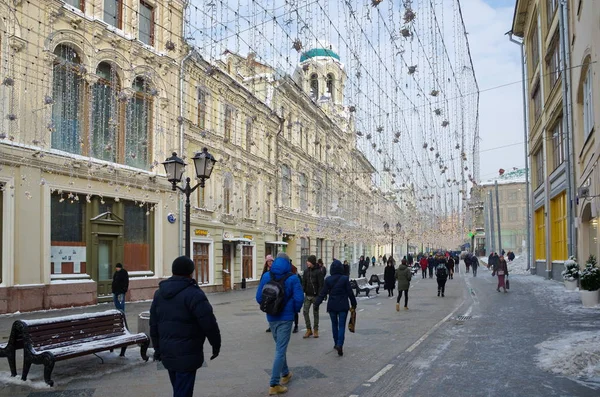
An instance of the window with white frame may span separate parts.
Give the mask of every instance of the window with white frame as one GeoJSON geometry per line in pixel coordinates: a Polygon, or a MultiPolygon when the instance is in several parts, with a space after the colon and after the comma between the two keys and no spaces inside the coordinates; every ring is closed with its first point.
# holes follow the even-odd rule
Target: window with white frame
{"type": "Polygon", "coordinates": [[[291,207],[291,171],[288,165],[283,164],[281,167],[282,178],[281,179],[282,187],[281,192],[282,205],[286,207],[291,207]]]}
{"type": "Polygon", "coordinates": [[[251,219],[252,217],[252,208],[253,192],[253,188],[252,184],[248,183],[246,184],[245,205],[245,217],[251,219]]]}
{"type": "Polygon", "coordinates": [[[125,138],[125,154],[124,164],[137,168],[147,169],[149,165],[151,142],[151,134],[153,115],[153,98],[151,94],[150,81],[144,77],[139,76],[135,78],[133,85],[134,94],[131,100],[127,104],[127,120],[125,138]]]}
{"type": "Polygon", "coordinates": [[[226,142],[231,141],[232,134],[233,128],[233,123],[234,111],[232,107],[228,105],[226,105],[224,111],[224,138],[226,142]]]}
{"type": "Polygon", "coordinates": [[[119,29],[122,29],[123,0],[104,0],[103,21],[119,29]]]}
{"type": "Polygon", "coordinates": [[[585,77],[583,84],[583,117],[584,135],[584,139],[587,139],[592,132],[594,128],[595,121],[594,120],[593,93],[593,89],[592,66],[593,65],[589,64],[585,77]]]}
{"type": "Polygon", "coordinates": [[[84,11],[85,4],[85,0],[64,0],[66,4],[68,4],[82,11],[84,11]]]}
{"type": "Polygon", "coordinates": [[[562,127],[563,121],[560,117],[552,130],[552,137],[553,159],[553,163],[554,169],[558,168],[564,161],[565,153],[564,147],[563,126],[562,127]]]}
{"type": "Polygon", "coordinates": [[[144,43],[153,47],[154,43],[154,32],[155,28],[154,13],[155,12],[154,7],[144,1],[140,1],[139,6],[139,40],[144,43]]]}

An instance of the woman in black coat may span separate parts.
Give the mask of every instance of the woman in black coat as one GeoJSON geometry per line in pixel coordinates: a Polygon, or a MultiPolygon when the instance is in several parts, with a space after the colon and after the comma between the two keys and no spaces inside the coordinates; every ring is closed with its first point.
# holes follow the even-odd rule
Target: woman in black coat
{"type": "Polygon", "coordinates": [[[388,290],[388,297],[393,297],[393,293],[395,288],[395,265],[393,259],[389,259],[386,266],[384,270],[384,289],[388,290]]]}
{"type": "Polygon", "coordinates": [[[327,306],[327,311],[331,318],[334,343],[334,349],[337,350],[339,356],[343,356],[343,347],[345,335],[346,322],[351,303],[352,310],[355,310],[357,303],[354,293],[351,287],[349,277],[345,275],[342,263],[338,260],[334,260],[330,268],[330,276],[325,279],[325,284],[320,293],[315,303],[318,308],[327,295],[329,295],[327,306]]]}

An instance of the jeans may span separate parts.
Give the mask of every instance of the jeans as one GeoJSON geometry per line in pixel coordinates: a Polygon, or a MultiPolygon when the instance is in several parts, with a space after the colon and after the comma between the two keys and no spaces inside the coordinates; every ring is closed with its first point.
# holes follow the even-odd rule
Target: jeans
{"type": "Polygon", "coordinates": [[[445,286],[447,279],[441,278],[437,278],[438,290],[438,295],[441,291],[442,296],[445,292],[445,286]]]}
{"type": "Polygon", "coordinates": [[[310,316],[309,316],[311,304],[313,307],[314,327],[315,331],[319,329],[319,310],[318,306],[314,304],[316,300],[316,296],[310,296],[306,295],[303,306],[303,313],[307,329],[312,329],[311,324],[310,316]]]}
{"type": "Polygon", "coordinates": [[[195,381],[196,371],[184,372],[179,372],[168,370],[169,377],[173,388],[173,397],[193,397],[193,392],[195,381]]]}
{"type": "Polygon", "coordinates": [[[276,344],[276,348],[272,370],[272,374],[270,382],[270,386],[279,385],[281,376],[286,376],[289,372],[286,356],[287,347],[290,339],[292,329],[293,321],[285,320],[287,321],[275,321],[269,322],[273,338],[276,344]]]}
{"type": "Polygon", "coordinates": [[[124,293],[118,294],[114,294],[113,292],[113,298],[114,304],[116,309],[124,313],[125,311],[125,295],[124,293]]]}
{"type": "Polygon", "coordinates": [[[341,312],[329,312],[332,324],[332,330],[334,342],[334,346],[343,346],[345,338],[345,332],[346,322],[348,311],[343,311],[341,312]]]}
{"type": "Polygon", "coordinates": [[[422,277],[424,280],[427,276],[427,269],[422,269],[422,277]]]}

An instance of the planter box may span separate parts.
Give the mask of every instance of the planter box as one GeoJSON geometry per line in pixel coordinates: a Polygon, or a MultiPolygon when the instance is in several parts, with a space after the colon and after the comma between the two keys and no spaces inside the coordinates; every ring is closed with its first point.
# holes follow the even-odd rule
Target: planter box
{"type": "Polygon", "coordinates": [[[600,290],[592,291],[580,290],[581,297],[582,303],[584,307],[594,307],[598,305],[599,301],[600,294],[600,290]]]}
{"type": "Polygon", "coordinates": [[[575,291],[577,288],[577,284],[578,284],[577,280],[564,280],[564,283],[567,290],[571,291],[575,291]]]}

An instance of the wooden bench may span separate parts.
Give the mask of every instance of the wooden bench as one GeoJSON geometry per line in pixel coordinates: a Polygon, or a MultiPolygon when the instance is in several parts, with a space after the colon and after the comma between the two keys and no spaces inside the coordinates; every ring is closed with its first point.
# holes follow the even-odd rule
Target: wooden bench
{"type": "Polygon", "coordinates": [[[17,376],[16,365],[16,361],[15,357],[16,347],[19,343],[22,345],[22,337],[18,332],[16,328],[16,323],[12,323],[11,332],[7,343],[0,344],[0,357],[6,357],[8,360],[11,372],[11,377],[17,376]]]}
{"type": "Polygon", "coordinates": [[[378,285],[376,286],[368,284],[366,278],[362,277],[361,278],[353,279],[351,281],[351,287],[356,290],[356,294],[354,295],[358,296],[361,292],[365,292],[367,297],[372,289],[379,289],[378,285]]]}
{"type": "Polygon", "coordinates": [[[22,380],[26,380],[29,371],[32,364],[44,364],[44,380],[48,385],[53,386],[51,376],[55,362],[90,354],[121,348],[120,356],[124,356],[127,346],[138,344],[141,348],[141,356],[144,361],[148,361],[147,351],[149,344],[149,338],[144,333],[132,334],[128,331],[124,314],[117,310],[109,310],[109,311],[35,320],[19,320],[15,322],[16,331],[22,335],[22,347],[17,343],[16,348],[20,347],[24,348],[24,360],[22,380]]]}

